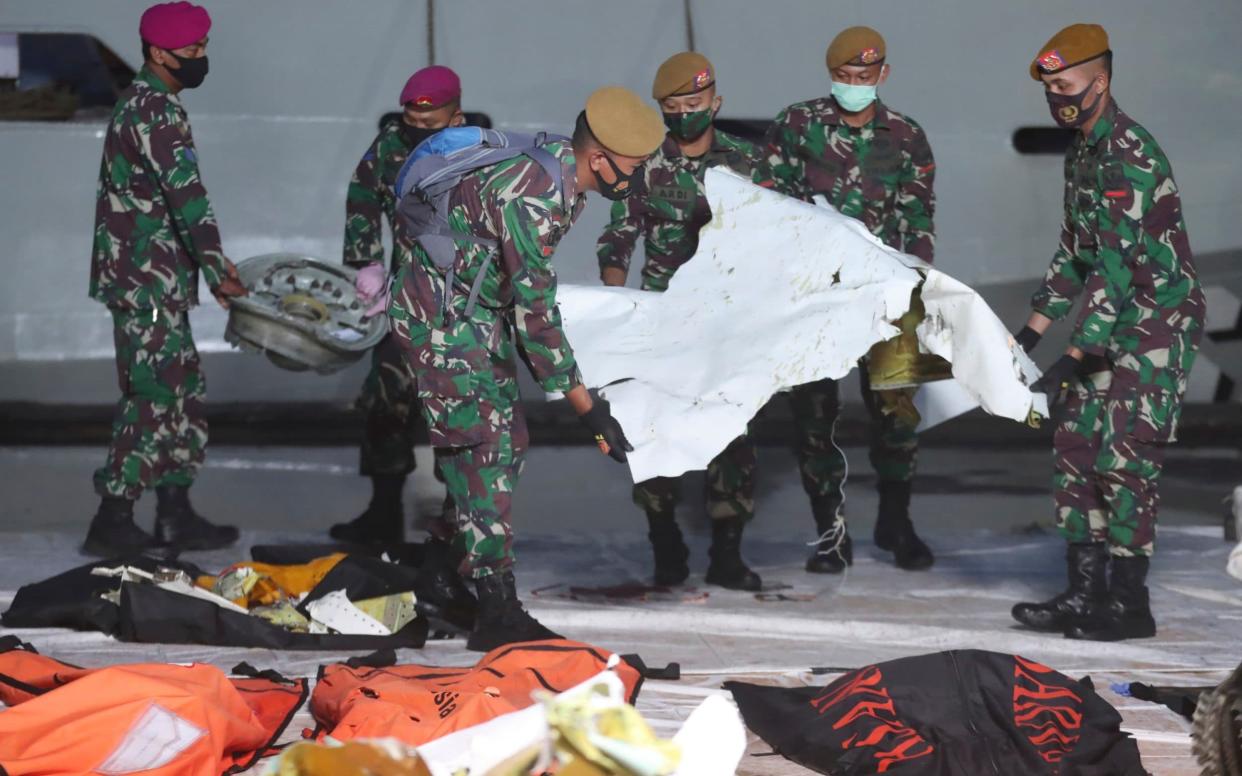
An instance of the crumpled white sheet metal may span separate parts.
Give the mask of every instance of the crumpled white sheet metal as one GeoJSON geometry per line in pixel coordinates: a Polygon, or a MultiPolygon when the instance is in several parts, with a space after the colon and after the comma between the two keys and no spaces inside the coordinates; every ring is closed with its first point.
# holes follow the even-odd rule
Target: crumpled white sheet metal
{"type": "Polygon", "coordinates": [[[349,599],[345,589],[340,589],[329,593],[309,604],[307,610],[313,622],[321,624],[338,633],[344,634],[386,636],[392,635],[393,631],[384,624],[360,609],[349,599]]]}
{"type": "Polygon", "coordinates": [[[1032,412],[1042,418],[1049,416],[1047,395],[1030,392],[1028,387],[1042,374],[1023,349],[1015,344],[1008,330],[978,293],[959,281],[927,265],[926,270],[926,280],[921,293],[926,315],[917,330],[920,343],[925,350],[940,356],[952,364],[953,380],[924,384],[916,397],[916,405],[922,416],[920,431],[980,406],[991,414],[1025,422],[1032,412]]]}
{"type": "Polygon", "coordinates": [[[746,425],[773,394],[818,379],[845,377],[872,345],[898,334],[894,322],[908,309],[911,292],[926,273],[924,301],[929,316],[918,332],[925,348],[952,361],[956,383],[987,411],[1024,422],[1033,408],[1046,416],[1046,407],[1027,389],[1032,371],[1002,324],[974,291],[913,257],[883,246],[861,223],[829,208],[805,203],[759,187],[732,172],[709,169],[705,184],[714,219],[700,232],[699,250],[661,294],[618,288],[563,286],[558,294],[562,315],[587,385],[600,388],[635,449],[628,457],[634,481],[700,469],[746,429],[746,425]]]}

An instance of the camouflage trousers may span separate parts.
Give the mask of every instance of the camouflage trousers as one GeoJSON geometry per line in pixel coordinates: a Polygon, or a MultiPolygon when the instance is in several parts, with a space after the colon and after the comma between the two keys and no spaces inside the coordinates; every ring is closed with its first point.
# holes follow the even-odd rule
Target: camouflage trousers
{"type": "MultiPolygon", "coordinates": [[[[824,497],[841,503],[848,466],[844,453],[835,443],[834,434],[840,408],[837,380],[824,379],[792,388],[788,395],[798,433],[796,450],[804,489],[813,498],[824,497]]],[[[882,413],[878,392],[871,391],[865,367],[860,367],[859,372],[863,398],[871,419],[870,448],[870,461],[881,482],[908,482],[913,478],[917,468],[918,446],[916,426],[896,415],[882,413]]]]}
{"type": "MultiPolygon", "coordinates": [[[[706,500],[708,516],[712,519],[751,519],[754,514],[754,501],[756,462],[756,449],[753,440],[746,434],[736,439],[708,464],[706,482],[706,500]]],[[[658,477],[635,484],[632,493],[634,503],[649,513],[656,512],[671,513],[680,501],[681,477],[658,477]]]]}
{"type": "Polygon", "coordinates": [[[645,291],[666,292],[675,272],[690,258],[685,256],[663,256],[656,254],[648,254],[642,269],[641,289],[645,291]]]}
{"type": "Polygon", "coordinates": [[[447,494],[443,515],[428,527],[433,535],[450,541],[460,561],[459,571],[463,577],[477,579],[509,570],[514,563],[511,503],[530,441],[520,398],[516,370],[516,352],[506,322],[497,322],[494,327],[455,320],[448,333],[409,316],[392,317],[393,335],[411,366],[417,385],[417,394],[435,454],[437,468],[445,483],[447,494]],[[442,337],[468,343],[458,352],[463,358],[449,366],[437,360],[425,361],[428,342],[442,337]]]}
{"type": "Polygon", "coordinates": [[[419,410],[414,380],[398,341],[389,333],[372,352],[371,367],[355,407],[365,414],[365,430],[360,449],[360,474],[364,476],[391,475],[409,475],[416,467],[414,448],[419,410]]]}
{"type": "Polygon", "coordinates": [[[1166,390],[1116,385],[1111,371],[1105,370],[1078,378],[1071,386],[1054,437],[1054,493],[1058,528],[1068,542],[1106,542],[1114,556],[1150,556],[1154,547],[1158,501],[1157,486],[1168,442],[1173,441],[1182,398],[1166,390]]]}
{"type": "Polygon", "coordinates": [[[489,440],[469,447],[437,449],[436,459],[445,480],[448,496],[452,503],[447,505],[442,521],[456,520],[451,542],[457,556],[462,558],[459,571],[463,577],[475,579],[510,570],[514,562],[511,510],[512,496],[521,474],[529,441],[520,403],[516,402],[494,408],[506,418],[502,425],[494,428],[489,440]]]}
{"type": "Polygon", "coordinates": [[[204,458],[208,435],[204,404],[205,384],[187,313],[144,310],[124,310],[112,309],[118,380],[121,393],[112,424],[112,438],[104,465],[94,473],[95,489],[100,495],[136,499],[150,486],[191,485],[204,458]]]}

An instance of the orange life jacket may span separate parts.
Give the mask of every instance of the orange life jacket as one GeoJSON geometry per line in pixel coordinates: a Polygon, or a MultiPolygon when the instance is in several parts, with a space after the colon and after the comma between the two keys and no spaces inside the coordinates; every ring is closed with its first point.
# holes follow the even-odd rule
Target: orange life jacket
{"type": "Polygon", "coordinates": [[[142,773],[146,776],[218,776],[247,769],[270,750],[308,694],[307,680],[287,680],[269,673],[247,678],[230,678],[211,665],[134,664],[95,669],[79,668],[39,654],[11,638],[0,640],[0,699],[8,708],[0,712],[0,772],[9,776],[142,773]]]}
{"type": "MultiPolygon", "coordinates": [[[[416,665],[356,666],[339,663],[322,667],[310,702],[311,711],[318,724],[317,737],[327,735],[339,741],[391,737],[416,747],[448,734],[532,705],[534,691],[563,692],[604,670],[613,653],[582,643],[565,640],[549,640],[503,646],[486,654],[473,668],[416,665]]],[[[642,680],[639,670],[623,660],[615,667],[633,704],[642,680]]]]}

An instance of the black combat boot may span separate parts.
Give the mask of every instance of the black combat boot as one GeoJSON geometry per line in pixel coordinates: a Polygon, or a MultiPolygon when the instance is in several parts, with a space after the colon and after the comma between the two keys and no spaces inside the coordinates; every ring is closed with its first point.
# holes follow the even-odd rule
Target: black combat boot
{"type": "Polygon", "coordinates": [[[210,550],[231,546],[239,539],[239,530],[233,525],[215,525],[196,513],[190,503],[187,486],[156,486],[157,501],[155,527],[155,536],[162,543],[174,546],[182,550],[210,550]]]}
{"type": "Polygon", "coordinates": [[[682,584],[689,577],[689,568],[687,563],[689,552],[673,512],[647,511],[649,527],[648,537],[652,546],[654,558],[654,583],[658,586],[673,586],[682,584]]]}
{"type": "Polygon", "coordinates": [[[475,596],[464,583],[457,569],[458,561],[457,554],[447,542],[432,537],[425,542],[423,557],[415,581],[416,608],[427,619],[438,619],[466,632],[473,630],[479,603],[475,596]]]}
{"type": "Polygon", "coordinates": [[[467,650],[486,652],[507,644],[532,641],[563,638],[542,625],[526,611],[517,597],[514,576],[511,570],[475,580],[475,586],[478,599],[478,612],[474,628],[467,640],[467,650]]]}
{"type": "Polygon", "coordinates": [[[389,546],[404,543],[404,517],[402,497],[406,475],[376,475],[371,477],[373,488],[373,494],[369,505],[363,513],[352,521],[333,525],[329,532],[331,537],[338,541],[356,544],[389,546]]]}
{"type": "Polygon", "coordinates": [[[1128,639],[1149,638],[1156,635],[1157,629],[1150,608],[1148,588],[1145,583],[1149,568],[1149,557],[1112,557],[1109,590],[1102,604],[1090,610],[1070,624],[1065,633],[1067,638],[1101,641],[1116,641],[1128,639]]]}
{"type": "Polygon", "coordinates": [[[171,554],[169,549],[136,525],[133,518],[133,501],[124,498],[104,496],[89,528],[82,550],[85,554],[103,557],[123,557],[144,554],[166,557],[171,554]]]}
{"type": "Polygon", "coordinates": [[[873,537],[877,548],[894,553],[895,565],[905,570],[925,570],[933,565],[934,557],[930,549],[916,534],[909,516],[909,508],[911,497],[911,482],[881,481],[878,486],[879,498],[879,509],[873,537]]]}
{"type": "Polygon", "coordinates": [[[819,536],[815,550],[806,563],[806,571],[813,573],[828,573],[835,574],[843,572],[847,566],[852,565],[852,543],[844,516],[840,511],[841,503],[839,499],[820,496],[812,499],[812,508],[819,536]]]}
{"type": "Polygon", "coordinates": [[[1079,618],[1100,607],[1104,601],[1107,593],[1107,576],[1108,554],[1106,545],[1102,543],[1069,543],[1067,547],[1067,567],[1068,589],[1044,603],[1019,603],[1012,608],[1012,617],[1027,627],[1041,631],[1064,631],[1079,618]]]}
{"type": "Polygon", "coordinates": [[[740,554],[740,546],[745,522],[742,518],[712,519],[712,541],[709,551],[710,562],[705,579],[706,583],[734,590],[759,591],[762,584],[760,576],[747,567],[740,554]]]}

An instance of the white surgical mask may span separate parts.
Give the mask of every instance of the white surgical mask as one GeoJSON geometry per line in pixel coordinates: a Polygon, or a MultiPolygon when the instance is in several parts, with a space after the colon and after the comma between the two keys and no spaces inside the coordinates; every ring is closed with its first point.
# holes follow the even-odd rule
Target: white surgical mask
{"type": "Polygon", "coordinates": [[[860,85],[846,84],[832,81],[831,94],[842,109],[851,112],[857,112],[864,109],[877,99],[877,85],[860,85]]]}

